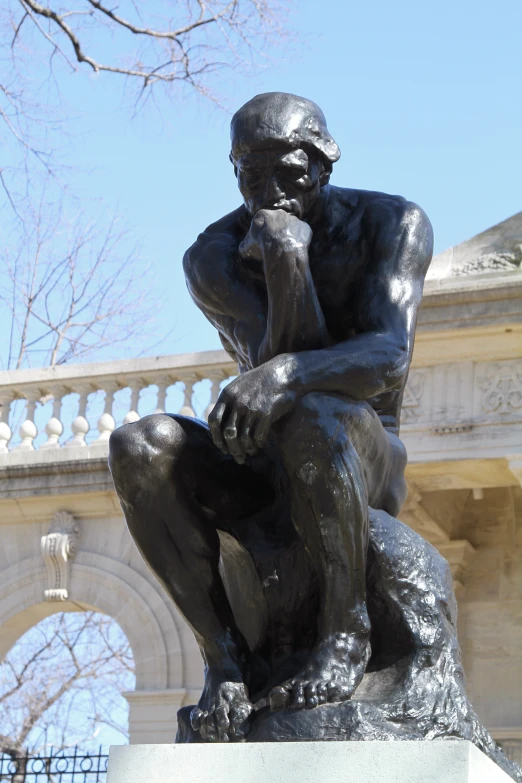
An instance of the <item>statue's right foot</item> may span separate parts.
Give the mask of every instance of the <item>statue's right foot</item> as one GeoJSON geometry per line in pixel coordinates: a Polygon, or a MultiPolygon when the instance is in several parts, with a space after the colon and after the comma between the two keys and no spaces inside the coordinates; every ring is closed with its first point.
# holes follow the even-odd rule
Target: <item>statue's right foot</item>
{"type": "Polygon", "coordinates": [[[268,698],[271,711],[289,707],[295,709],[308,709],[327,703],[338,703],[350,699],[363,677],[369,660],[371,651],[368,639],[369,633],[352,634],[338,633],[318,643],[302,671],[294,678],[272,689],[268,698]]]}
{"type": "Polygon", "coordinates": [[[248,721],[253,706],[248,697],[248,691],[244,683],[227,680],[230,674],[211,670],[207,670],[205,680],[205,686],[197,707],[193,709],[190,716],[192,728],[200,733],[203,740],[209,742],[219,742],[238,741],[244,739],[250,728],[248,721]]]}

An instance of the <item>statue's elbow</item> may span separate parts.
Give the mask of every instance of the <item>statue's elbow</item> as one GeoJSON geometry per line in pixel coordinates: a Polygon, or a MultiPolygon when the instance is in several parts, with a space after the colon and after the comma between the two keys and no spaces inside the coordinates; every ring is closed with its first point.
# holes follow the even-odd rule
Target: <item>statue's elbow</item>
{"type": "Polygon", "coordinates": [[[388,374],[388,380],[390,388],[397,388],[403,385],[407,376],[410,364],[410,354],[406,347],[397,347],[389,363],[388,374]]]}

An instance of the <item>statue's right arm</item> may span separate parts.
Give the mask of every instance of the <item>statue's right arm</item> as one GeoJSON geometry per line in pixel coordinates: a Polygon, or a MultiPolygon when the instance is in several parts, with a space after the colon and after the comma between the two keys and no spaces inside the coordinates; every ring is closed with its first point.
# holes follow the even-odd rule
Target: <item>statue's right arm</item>
{"type": "Polygon", "coordinates": [[[183,261],[186,280],[189,292],[198,307],[219,332],[221,341],[228,354],[238,362],[241,371],[257,365],[259,348],[266,332],[266,307],[254,286],[242,277],[239,270],[238,241],[232,233],[207,229],[185,254],[183,261]]]}
{"type": "Polygon", "coordinates": [[[262,255],[268,302],[266,333],[259,349],[258,364],[263,364],[281,354],[324,348],[332,343],[315,287],[309,264],[308,250],[312,237],[312,230],[308,224],[282,210],[260,210],[254,219],[250,231],[256,238],[262,255]]]}

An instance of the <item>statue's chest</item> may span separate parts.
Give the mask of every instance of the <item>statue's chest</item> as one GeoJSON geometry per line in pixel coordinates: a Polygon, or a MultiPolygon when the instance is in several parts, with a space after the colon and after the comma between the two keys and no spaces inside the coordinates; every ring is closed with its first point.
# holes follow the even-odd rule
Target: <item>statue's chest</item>
{"type": "Polygon", "coordinates": [[[324,314],[328,322],[346,322],[349,313],[353,308],[349,306],[359,287],[364,274],[366,264],[360,249],[349,242],[331,249],[319,248],[311,255],[310,265],[316,291],[324,314]]]}

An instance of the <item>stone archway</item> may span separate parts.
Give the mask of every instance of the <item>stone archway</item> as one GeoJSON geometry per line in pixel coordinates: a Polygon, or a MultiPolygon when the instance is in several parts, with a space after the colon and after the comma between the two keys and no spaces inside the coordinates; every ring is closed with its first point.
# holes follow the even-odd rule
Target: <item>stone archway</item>
{"type": "Polygon", "coordinates": [[[134,656],[136,671],[136,691],[124,694],[130,704],[129,723],[131,743],[142,742],[173,742],[176,729],[176,714],[179,707],[194,700],[194,688],[187,688],[187,669],[183,660],[193,656],[192,644],[187,629],[152,576],[150,580],[127,564],[102,554],[80,551],[76,556],[71,572],[69,598],[64,601],[42,601],[47,586],[46,571],[41,558],[35,557],[25,559],[4,570],[0,592],[0,660],[27,630],[46,617],[59,611],[96,610],[108,615],[118,623],[129,640],[134,656]]]}

